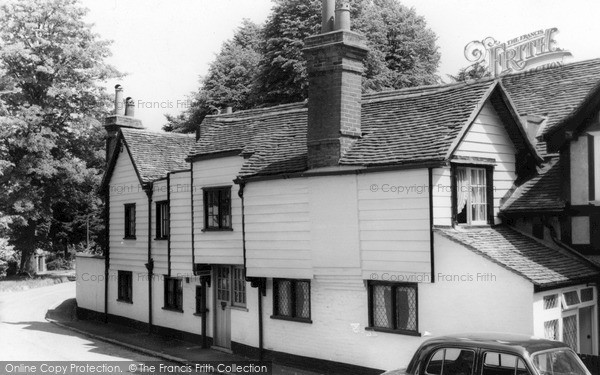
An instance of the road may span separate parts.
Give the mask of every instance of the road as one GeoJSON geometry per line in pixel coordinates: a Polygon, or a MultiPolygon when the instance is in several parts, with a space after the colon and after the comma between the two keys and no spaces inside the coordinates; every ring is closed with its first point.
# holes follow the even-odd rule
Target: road
{"type": "Polygon", "coordinates": [[[0,360],[11,361],[119,361],[127,360],[140,361],[154,361],[159,359],[133,352],[118,346],[92,339],[57,326],[45,320],[47,310],[70,298],[75,298],[75,282],[65,283],[18,292],[0,293],[0,360]]]}

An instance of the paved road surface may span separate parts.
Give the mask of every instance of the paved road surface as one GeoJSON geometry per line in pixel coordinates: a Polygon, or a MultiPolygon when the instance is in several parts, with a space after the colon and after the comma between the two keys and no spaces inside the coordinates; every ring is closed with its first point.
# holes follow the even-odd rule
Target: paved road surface
{"type": "Polygon", "coordinates": [[[144,361],[159,360],[152,357],[136,353],[114,345],[92,339],[57,326],[45,320],[46,311],[66,300],[75,296],[75,282],[69,282],[20,292],[0,293],[0,360],[9,361],[52,361],[119,361],[123,360],[144,361]]]}

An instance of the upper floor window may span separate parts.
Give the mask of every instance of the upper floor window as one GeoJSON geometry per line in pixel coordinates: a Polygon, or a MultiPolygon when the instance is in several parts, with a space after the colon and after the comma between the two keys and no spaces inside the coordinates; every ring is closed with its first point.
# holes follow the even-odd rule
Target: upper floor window
{"type": "Polygon", "coordinates": [[[460,166],[455,168],[454,179],[455,177],[455,205],[456,209],[455,216],[455,220],[457,224],[477,225],[485,225],[489,223],[488,216],[493,208],[491,203],[493,198],[488,185],[489,178],[491,169],[479,167],[466,167],[460,166]]]}
{"type": "Polygon", "coordinates": [[[129,239],[136,239],[136,204],[125,204],[124,207],[125,215],[125,219],[124,238],[129,239]]]}
{"type": "Polygon", "coordinates": [[[218,187],[216,188],[204,188],[204,214],[205,230],[232,230],[231,217],[231,187],[218,187]]]}
{"type": "Polygon", "coordinates": [[[161,201],[156,203],[156,239],[167,239],[169,235],[169,206],[167,201],[161,201]]]}

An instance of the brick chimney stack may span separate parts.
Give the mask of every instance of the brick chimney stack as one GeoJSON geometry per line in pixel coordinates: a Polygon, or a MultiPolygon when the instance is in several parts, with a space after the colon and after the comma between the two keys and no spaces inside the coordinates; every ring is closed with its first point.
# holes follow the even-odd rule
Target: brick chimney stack
{"type": "Polygon", "coordinates": [[[132,98],[128,97],[126,101],[123,100],[123,90],[121,85],[115,85],[115,98],[114,102],[115,106],[113,113],[111,116],[106,117],[104,127],[108,134],[106,144],[106,157],[107,165],[116,145],[117,137],[120,128],[125,128],[144,129],[141,120],[134,118],[134,107],[135,103],[132,98]]]}
{"type": "Polygon", "coordinates": [[[348,4],[344,4],[332,13],[336,0],[323,0],[322,21],[321,34],[306,38],[304,52],[306,58],[309,81],[307,142],[308,152],[308,168],[316,168],[337,166],[341,157],[361,135],[361,85],[364,59],[368,51],[365,38],[360,34],[350,31],[350,9],[348,4]]]}

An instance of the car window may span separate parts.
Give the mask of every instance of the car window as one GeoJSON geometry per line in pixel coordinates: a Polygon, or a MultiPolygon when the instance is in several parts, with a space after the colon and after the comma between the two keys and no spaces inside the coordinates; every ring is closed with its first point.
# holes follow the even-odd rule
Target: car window
{"type": "Polygon", "coordinates": [[[432,375],[472,375],[474,366],[475,352],[472,350],[457,348],[440,348],[431,357],[426,369],[426,373],[432,375]]]}
{"type": "Polygon", "coordinates": [[[504,353],[492,352],[485,352],[484,357],[482,375],[527,375],[529,373],[524,362],[521,358],[514,355],[504,353]]]}

